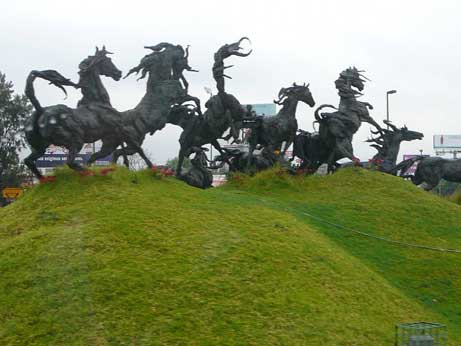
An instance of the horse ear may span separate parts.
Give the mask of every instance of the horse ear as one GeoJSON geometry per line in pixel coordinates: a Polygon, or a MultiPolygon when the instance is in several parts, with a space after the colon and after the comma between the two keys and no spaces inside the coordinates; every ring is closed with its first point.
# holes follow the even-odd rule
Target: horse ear
{"type": "Polygon", "coordinates": [[[308,83],[306,87],[309,87],[310,85],[310,83],[308,83]]]}
{"type": "Polygon", "coordinates": [[[293,85],[295,88],[297,86],[296,82],[294,82],[293,85]]]}

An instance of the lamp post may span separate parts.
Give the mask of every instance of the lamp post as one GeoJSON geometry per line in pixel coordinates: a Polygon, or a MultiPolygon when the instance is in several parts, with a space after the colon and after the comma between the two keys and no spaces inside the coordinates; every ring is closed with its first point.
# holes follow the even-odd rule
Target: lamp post
{"type": "MultiPolygon", "coordinates": [[[[387,115],[386,119],[388,123],[389,121],[389,96],[390,94],[394,94],[398,91],[394,90],[390,90],[386,92],[386,103],[387,115]]],[[[389,129],[389,125],[387,125],[387,129],[389,129]]]]}

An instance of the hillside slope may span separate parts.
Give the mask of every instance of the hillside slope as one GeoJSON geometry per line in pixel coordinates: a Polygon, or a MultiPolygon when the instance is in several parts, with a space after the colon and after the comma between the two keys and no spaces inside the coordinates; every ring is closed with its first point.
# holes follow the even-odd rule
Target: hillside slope
{"type": "Polygon", "coordinates": [[[57,182],[36,187],[14,204],[0,211],[0,345],[380,345],[393,344],[393,324],[404,321],[429,320],[449,323],[452,345],[458,344],[460,336],[455,327],[461,322],[459,273],[461,255],[432,252],[383,244],[376,240],[351,234],[312,218],[305,213],[402,241],[461,248],[460,230],[461,208],[417,189],[403,181],[377,173],[349,170],[327,177],[292,178],[275,171],[265,172],[253,178],[239,177],[225,187],[204,191],[189,187],[171,178],[157,179],[149,172],[132,173],[120,168],[108,176],[80,177],[67,170],[59,171],[57,182]]]}

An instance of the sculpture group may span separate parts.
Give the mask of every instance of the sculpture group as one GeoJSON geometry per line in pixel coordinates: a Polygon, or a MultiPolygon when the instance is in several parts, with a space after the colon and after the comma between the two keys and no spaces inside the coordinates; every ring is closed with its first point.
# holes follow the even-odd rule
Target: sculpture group
{"type": "MultiPolygon", "coordinates": [[[[350,159],[353,165],[369,166],[374,164],[381,171],[392,174],[405,171],[415,160],[396,164],[400,142],[423,138],[422,134],[386,122],[387,129],[383,129],[370,115],[371,104],[357,100],[364,90],[367,78],[355,67],[348,68],[341,72],[335,84],[340,100],[338,107],[327,104],[319,106],[313,114],[319,131],[312,133],[299,129],[296,117],[297,106],[300,101],[314,108],[315,102],[308,84],[292,85],[281,89],[275,102],[281,109],[273,116],[258,116],[248,107],[242,105],[235,96],[226,91],[225,78],[229,78],[225,61],[231,57],[248,57],[252,51],[243,52],[242,42],[250,40],[244,36],[238,42],[223,45],[215,52],[212,73],[216,83],[217,94],[209,98],[202,112],[200,100],[188,94],[189,85],[184,72],[198,72],[191,68],[188,61],[190,48],[164,42],[153,46],[145,46],[150,52],[124,76],[139,75],[138,81],[147,78],[146,93],[135,108],[122,112],[115,109],[111,104],[109,95],[102,82],[101,75],[119,81],[123,74],[110,59],[111,53],[104,47],[82,61],[79,66],[79,81],[75,83],[53,70],[32,71],[27,78],[26,93],[35,109],[25,128],[26,138],[31,148],[31,153],[24,162],[41,181],[46,181],[36,166],[36,160],[42,156],[50,144],[66,147],[69,151],[67,165],[85,175],[90,172],[74,160],[85,143],[102,142],[101,149],[92,155],[87,164],[91,164],[98,159],[112,154],[115,163],[121,156],[128,166],[127,156],[138,153],[149,167],[153,166],[141,148],[146,136],[164,128],[167,123],[179,126],[183,129],[179,139],[180,146],[176,176],[193,186],[204,188],[210,187],[212,182],[211,169],[228,164],[231,171],[253,172],[270,167],[277,163],[288,163],[284,158],[288,148],[293,144],[293,158],[298,157],[301,163],[299,169],[305,172],[314,172],[323,164],[327,164],[329,173],[335,171],[339,166],[338,161],[345,158],[350,159]],[[36,78],[42,78],[66,92],[66,86],[78,89],[83,93],[75,109],[64,105],[42,106],[35,95],[34,82],[36,78]],[[372,133],[375,137],[368,140],[378,152],[370,162],[361,162],[354,154],[352,141],[362,122],[367,122],[377,128],[372,133]],[[223,149],[218,141],[223,138],[239,140],[240,131],[246,129],[249,151],[223,149]],[[207,143],[212,145],[220,152],[214,161],[208,159],[204,147],[207,143]],[[191,168],[183,172],[183,160],[194,154],[191,168]],[[331,108],[332,112],[321,112],[326,108],[331,108]]],[[[451,172],[454,168],[438,169],[437,177],[427,178],[427,171],[435,171],[424,167],[449,166],[438,162],[420,163],[421,173],[412,178],[415,183],[427,182],[433,185],[437,178],[447,177],[461,180],[460,167],[451,172]]]]}

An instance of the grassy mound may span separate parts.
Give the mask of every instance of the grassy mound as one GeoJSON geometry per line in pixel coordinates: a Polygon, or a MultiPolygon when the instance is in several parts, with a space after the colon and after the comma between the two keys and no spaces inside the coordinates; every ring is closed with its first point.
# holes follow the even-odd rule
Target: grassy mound
{"type": "Polygon", "coordinates": [[[275,169],[253,177],[237,176],[226,187],[204,191],[192,188],[172,178],[156,178],[148,171],[135,173],[121,168],[106,176],[80,177],[67,170],[58,171],[58,181],[33,188],[20,200],[0,211],[0,345],[340,345],[392,345],[394,324],[403,321],[428,320],[448,323],[452,346],[461,340],[457,327],[461,324],[461,312],[459,271],[461,254],[449,254],[397,246],[347,232],[320,221],[317,217],[395,240],[442,247],[461,247],[460,226],[461,207],[424,192],[399,179],[374,172],[348,169],[328,177],[290,177],[275,169]]]}

